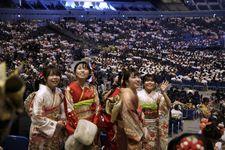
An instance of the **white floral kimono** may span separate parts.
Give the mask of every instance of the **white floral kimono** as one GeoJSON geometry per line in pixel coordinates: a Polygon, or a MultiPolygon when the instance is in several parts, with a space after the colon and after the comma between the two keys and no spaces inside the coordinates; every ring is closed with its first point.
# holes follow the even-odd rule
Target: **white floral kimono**
{"type": "Polygon", "coordinates": [[[40,85],[39,90],[37,91],[33,101],[33,106],[31,119],[32,121],[30,129],[30,138],[29,149],[32,150],[58,150],[63,148],[64,144],[64,140],[66,137],[64,130],[58,126],[57,125],[57,121],[60,120],[65,120],[65,116],[63,104],[63,96],[62,91],[58,88],[55,89],[55,92],[51,92],[53,91],[45,85],[40,85]]]}
{"type": "Polygon", "coordinates": [[[143,147],[144,149],[153,150],[162,150],[167,149],[168,141],[168,126],[169,114],[169,110],[167,109],[165,100],[163,96],[160,92],[156,92],[154,91],[149,94],[143,89],[144,90],[138,91],[139,105],[141,105],[144,115],[145,113],[144,126],[146,126],[148,130],[148,132],[151,138],[143,142],[143,147]],[[157,104],[157,101],[159,101],[159,104],[157,104]]]}

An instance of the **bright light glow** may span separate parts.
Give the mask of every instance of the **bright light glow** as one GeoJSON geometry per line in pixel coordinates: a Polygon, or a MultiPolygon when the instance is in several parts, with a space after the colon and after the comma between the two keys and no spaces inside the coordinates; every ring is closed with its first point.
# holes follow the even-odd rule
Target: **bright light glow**
{"type": "Polygon", "coordinates": [[[112,6],[109,4],[109,8],[112,10],[116,11],[116,9],[112,6]]]}
{"type": "Polygon", "coordinates": [[[99,5],[95,5],[94,8],[98,10],[102,10],[99,8],[99,5]]]}
{"type": "Polygon", "coordinates": [[[92,6],[93,8],[92,2],[84,2],[83,8],[90,8],[92,6]]]}
{"type": "Polygon", "coordinates": [[[105,2],[103,1],[105,0],[66,0],[65,6],[69,8],[82,7],[87,9],[92,8],[99,10],[103,10],[108,9],[116,11],[116,9],[112,6],[109,4],[105,2]],[[83,3],[80,3],[81,2],[83,3]]]}
{"type": "Polygon", "coordinates": [[[100,2],[98,6],[97,4],[95,7],[95,9],[100,10],[108,9],[115,10],[117,10],[109,4],[108,4],[105,2],[100,2]]]}
{"type": "Polygon", "coordinates": [[[109,9],[108,5],[106,4],[108,3],[103,2],[102,1],[99,5],[100,10],[107,9],[109,9]]]}
{"type": "Polygon", "coordinates": [[[67,7],[75,8],[75,4],[74,1],[67,1],[65,5],[67,7]]]}

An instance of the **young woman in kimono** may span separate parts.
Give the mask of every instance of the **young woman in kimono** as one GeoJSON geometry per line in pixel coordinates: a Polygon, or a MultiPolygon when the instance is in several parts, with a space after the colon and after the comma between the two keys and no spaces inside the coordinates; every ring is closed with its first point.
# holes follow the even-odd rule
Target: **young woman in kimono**
{"type": "MultiPolygon", "coordinates": [[[[95,124],[97,125],[98,123],[99,118],[100,104],[97,90],[95,86],[90,84],[88,81],[91,75],[91,70],[87,62],[83,61],[79,61],[75,66],[74,69],[76,80],[71,83],[67,87],[65,91],[65,99],[64,103],[66,115],[67,117],[66,128],[67,132],[69,135],[73,134],[77,126],[79,119],[84,119],[90,121],[95,124]]],[[[85,149],[91,149],[97,145],[93,144],[91,145],[84,148],[85,149]]]]}
{"type": "Polygon", "coordinates": [[[104,150],[112,150],[117,149],[118,145],[116,142],[115,137],[116,137],[117,127],[115,123],[111,121],[112,110],[113,106],[117,104],[119,100],[120,91],[121,81],[121,71],[114,79],[114,81],[112,85],[112,88],[104,94],[103,95],[103,104],[102,106],[104,107],[102,117],[104,118],[102,127],[103,131],[105,131],[107,136],[104,142],[104,150]]]}
{"type": "Polygon", "coordinates": [[[123,73],[122,80],[122,86],[120,96],[121,104],[121,108],[119,109],[119,113],[117,117],[117,137],[116,137],[119,147],[118,149],[125,150],[138,150],[142,149],[142,141],[145,137],[146,134],[145,134],[147,130],[144,130],[142,123],[143,119],[142,118],[142,114],[138,109],[138,103],[137,88],[139,88],[141,84],[141,80],[139,76],[139,74],[137,70],[131,68],[123,73]]]}
{"type": "Polygon", "coordinates": [[[144,126],[147,127],[149,136],[148,137],[143,143],[143,147],[144,149],[153,150],[163,150],[167,149],[168,141],[168,131],[169,111],[171,106],[171,102],[169,98],[166,93],[167,87],[168,89],[169,83],[167,82],[163,82],[159,87],[159,91],[156,90],[157,86],[154,75],[153,75],[148,74],[143,77],[143,88],[145,88],[138,92],[139,101],[139,105],[141,106],[145,117],[144,122],[144,126]]]}
{"type": "Polygon", "coordinates": [[[52,149],[58,150],[63,149],[64,144],[64,140],[66,136],[64,121],[65,123],[65,116],[63,102],[63,96],[62,91],[58,88],[57,87],[60,81],[61,74],[60,73],[58,69],[52,66],[48,66],[43,72],[44,80],[45,84],[40,84],[39,89],[36,93],[36,94],[33,100],[31,119],[32,121],[30,129],[30,134],[29,149],[32,150],[54,150],[52,149]]]}

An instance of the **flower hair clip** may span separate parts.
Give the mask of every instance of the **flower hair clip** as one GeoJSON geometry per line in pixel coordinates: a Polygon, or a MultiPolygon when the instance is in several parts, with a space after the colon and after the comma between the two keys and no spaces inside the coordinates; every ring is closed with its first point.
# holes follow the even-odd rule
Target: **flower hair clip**
{"type": "Polygon", "coordinates": [[[176,149],[179,150],[204,150],[204,148],[203,141],[199,139],[198,139],[194,136],[188,136],[190,137],[186,137],[182,138],[180,142],[178,142],[180,143],[176,145],[176,149]]]}

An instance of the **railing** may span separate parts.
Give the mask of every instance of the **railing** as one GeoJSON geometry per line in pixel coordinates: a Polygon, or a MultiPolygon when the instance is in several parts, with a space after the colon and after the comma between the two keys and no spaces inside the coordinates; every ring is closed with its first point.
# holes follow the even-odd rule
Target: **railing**
{"type": "Polygon", "coordinates": [[[225,86],[214,86],[210,85],[210,86],[206,84],[207,85],[202,85],[198,84],[194,85],[189,84],[177,83],[174,83],[170,84],[174,87],[176,87],[181,89],[182,88],[186,88],[198,90],[203,91],[212,90],[216,90],[221,89],[219,90],[225,91],[225,86]]]}
{"type": "Polygon", "coordinates": [[[78,20],[84,20],[97,19],[108,20],[114,18],[120,18],[122,19],[131,17],[135,17],[140,18],[138,17],[147,18],[156,18],[177,17],[190,17],[199,16],[203,17],[210,16],[225,16],[225,10],[219,11],[174,11],[170,12],[166,11],[98,11],[94,10],[90,11],[78,10],[40,10],[18,9],[0,9],[0,19],[3,20],[18,20],[23,19],[27,20],[36,19],[46,19],[53,20],[62,19],[66,17],[76,18],[78,20]]]}

